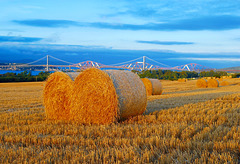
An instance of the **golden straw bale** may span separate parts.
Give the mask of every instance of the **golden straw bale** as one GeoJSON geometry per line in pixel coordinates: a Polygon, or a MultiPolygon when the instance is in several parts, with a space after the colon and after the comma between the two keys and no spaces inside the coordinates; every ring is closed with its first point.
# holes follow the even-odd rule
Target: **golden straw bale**
{"type": "Polygon", "coordinates": [[[221,81],[221,86],[225,86],[229,85],[229,82],[227,81],[223,81],[222,83],[221,81]]]}
{"type": "Polygon", "coordinates": [[[102,71],[95,68],[91,68],[84,71],[76,77],[74,84],[73,93],[71,104],[71,109],[70,113],[73,120],[77,121],[84,124],[108,124],[116,121],[121,119],[125,119],[129,117],[141,114],[145,111],[147,102],[145,87],[138,76],[131,72],[127,71],[114,70],[102,71]]]}
{"type": "Polygon", "coordinates": [[[146,89],[147,96],[148,96],[152,95],[153,91],[153,89],[151,81],[147,78],[141,78],[142,81],[146,89]]]}
{"type": "Polygon", "coordinates": [[[212,79],[208,80],[207,84],[209,88],[212,88],[219,87],[219,81],[215,79],[212,79]]]}
{"type": "Polygon", "coordinates": [[[74,82],[73,96],[71,102],[71,109],[70,113],[72,118],[73,119],[79,122],[88,124],[92,123],[97,124],[105,124],[110,123],[116,121],[118,114],[118,103],[117,94],[112,81],[110,77],[104,72],[100,70],[95,68],[91,68],[84,71],[78,75],[74,82]]]}
{"type": "Polygon", "coordinates": [[[62,72],[56,72],[52,74],[51,74],[47,80],[43,91],[43,95],[45,110],[47,118],[55,120],[68,120],[69,118],[70,108],[69,108],[73,85],[73,82],[70,77],[66,74],[62,72]]]}
{"type": "Polygon", "coordinates": [[[205,79],[198,79],[196,83],[196,86],[199,88],[207,88],[208,87],[207,80],[205,79]]]}

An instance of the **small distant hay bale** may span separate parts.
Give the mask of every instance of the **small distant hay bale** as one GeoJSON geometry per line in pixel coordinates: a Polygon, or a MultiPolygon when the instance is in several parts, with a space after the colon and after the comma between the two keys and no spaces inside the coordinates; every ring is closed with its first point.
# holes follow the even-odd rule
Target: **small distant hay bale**
{"type": "Polygon", "coordinates": [[[163,91],[163,89],[162,85],[160,81],[156,79],[150,79],[150,82],[151,80],[153,90],[152,95],[161,95],[163,91]]]}
{"type": "Polygon", "coordinates": [[[227,81],[223,81],[222,83],[221,81],[221,86],[228,86],[229,84],[229,82],[227,81]]]}
{"type": "Polygon", "coordinates": [[[66,74],[62,72],[56,72],[52,74],[51,74],[47,80],[43,91],[43,97],[46,115],[48,119],[57,120],[69,120],[70,116],[69,117],[70,109],[69,107],[70,103],[71,95],[73,87],[73,82],[71,78],[66,74]]]}
{"type": "Polygon", "coordinates": [[[188,80],[184,78],[181,79],[178,79],[178,82],[186,82],[188,80]]]}
{"type": "Polygon", "coordinates": [[[212,77],[206,77],[207,80],[212,79],[212,77]]]}
{"type": "Polygon", "coordinates": [[[122,120],[134,116],[142,114],[146,109],[147,102],[147,98],[145,88],[139,77],[135,74],[129,71],[112,70],[102,71],[95,68],[91,68],[84,71],[78,75],[74,82],[73,91],[71,102],[71,107],[70,114],[72,119],[80,123],[87,124],[109,124],[118,120],[122,120]]]}
{"type": "Polygon", "coordinates": [[[146,92],[148,96],[153,95],[161,95],[163,91],[163,88],[161,82],[157,79],[153,79],[143,78],[141,79],[144,84],[145,88],[146,88],[146,92]]]}
{"type": "Polygon", "coordinates": [[[196,83],[196,86],[199,88],[207,88],[208,86],[207,80],[205,79],[198,79],[196,83]]]}
{"type": "Polygon", "coordinates": [[[225,76],[220,77],[223,79],[227,79],[229,77],[225,76]]]}
{"type": "Polygon", "coordinates": [[[212,88],[219,87],[219,81],[215,79],[211,79],[207,81],[207,84],[209,88],[212,88]]]}

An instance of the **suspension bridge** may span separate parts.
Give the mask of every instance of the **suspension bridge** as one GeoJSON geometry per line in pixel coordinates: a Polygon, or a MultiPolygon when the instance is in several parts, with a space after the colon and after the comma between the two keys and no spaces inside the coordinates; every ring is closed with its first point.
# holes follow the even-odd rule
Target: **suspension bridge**
{"type": "Polygon", "coordinates": [[[80,70],[89,68],[94,67],[101,69],[115,69],[136,70],[140,71],[145,70],[156,70],[160,69],[163,70],[184,71],[194,71],[199,72],[204,71],[215,70],[212,68],[210,68],[199,64],[193,63],[177,66],[172,67],[168,65],[164,64],[145,56],[124,62],[108,65],[100,63],[93,61],[86,61],[77,63],[73,63],[48,55],[44,56],[44,57],[32,62],[24,64],[4,65],[0,65],[0,69],[21,70],[28,70],[39,69],[47,71],[65,70],[69,70],[73,71],[76,70],[80,70]],[[50,58],[52,59],[65,64],[59,65],[54,65],[50,63],[50,58]],[[36,64],[40,62],[38,61],[45,61],[45,64],[36,64]]]}

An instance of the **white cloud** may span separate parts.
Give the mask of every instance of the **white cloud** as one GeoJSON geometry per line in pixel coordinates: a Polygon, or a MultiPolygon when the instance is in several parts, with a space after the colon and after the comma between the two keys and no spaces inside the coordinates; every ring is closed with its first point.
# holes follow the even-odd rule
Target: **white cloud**
{"type": "Polygon", "coordinates": [[[229,62],[230,61],[235,62],[236,61],[240,61],[240,58],[176,58],[174,59],[185,60],[190,60],[205,61],[224,61],[229,62]]]}

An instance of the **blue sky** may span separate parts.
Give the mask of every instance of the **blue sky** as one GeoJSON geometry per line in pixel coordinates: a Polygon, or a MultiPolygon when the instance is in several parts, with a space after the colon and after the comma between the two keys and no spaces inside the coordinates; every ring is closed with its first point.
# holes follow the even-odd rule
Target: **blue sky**
{"type": "MultiPolygon", "coordinates": [[[[229,66],[239,66],[240,54],[240,0],[180,0],[169,0],[165,1],[155,0],[124,0],[120,1],[108,0],[69,1],[63,0],[0,0],[0,50],[8,48],[19,50],[20,47],[35,47],[35,52],[44,47],[46,50],[55,47],[59,50],[59,46],[66,52],[70,45],[78,46],[83,49],[90,49],[92,54],[94,49],[98,50],[101,49],[108,51],[115,52],[110,54],[113,56],[118,56],[118,51],[132,50],[133,53],[146,52],[159,52],[154,55],[155,60],[161,61],[162,57],[161,52],[171,52],[170,56],[164,56],[165,63],[172,66],[176,64],[199,63],[210,66],[214,63],[214,67],[229,66]]],[[[6,55],[12,56],[10,51],[4,51],[6,54],[0,53],[1,57],[7,59],[6,55]]],[[[82,51],[73,52],[81,57],[78,59],[81,60],[82,51]]],[[[90,60],[94,60],[94,54],[90,60]]],[[[21,53],[17,57],[21,58],[21,53]]],[[[106,61],[97,61],[103,63],[106,61]]],[[[136,57],[133,54],[132,58],[136,57]]]]}

